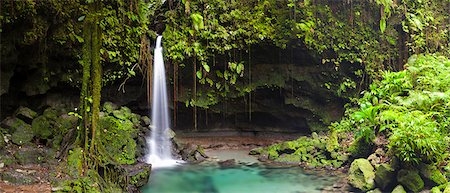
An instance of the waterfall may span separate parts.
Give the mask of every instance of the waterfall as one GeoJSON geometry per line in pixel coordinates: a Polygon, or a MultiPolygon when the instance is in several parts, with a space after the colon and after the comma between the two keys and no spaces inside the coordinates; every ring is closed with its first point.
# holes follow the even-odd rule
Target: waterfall
{"type": "Polygon", "coordinates": [[[170,126],[169,122],[168,103],[166,84],[165,70],[162,52],[161,42],[162,36],[158,36],[154,53],[153,79],[152,113],[151,135],[146,137],[147,145],[150,149],[146,149],[148,153],[145,157],[145,162],[151,163],[153,168],[160,167],[167,167],[176,165],[176,160],[172,156],[171,140],[169,137],[169,130],[170,126]]]}

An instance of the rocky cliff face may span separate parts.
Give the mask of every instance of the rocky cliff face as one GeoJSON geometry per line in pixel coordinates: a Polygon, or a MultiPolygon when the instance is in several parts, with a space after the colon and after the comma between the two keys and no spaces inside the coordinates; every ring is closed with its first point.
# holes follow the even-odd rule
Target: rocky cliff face
{"type": "MultiPolygon", "coordinates": [[[[282,49],[262,45],[254,48],[252,53],[251,64],[246,64],[246,71],[243,76],[238,79],[237,85],[252,88],[252,92],[239,95],[232,95],[219,99],[218,103],[208,107],[208,109],[198,108],[197,117],[199,130],[204,131],[222,130],[243,131],[268,131],[301,132],[319,131],[326,130],[327,125],[341,117],[347,96],[354,92],[353,88],[342,89],[341,84],[348,80],[356,80],[352,75],[355,67],[350,65],[343,65],[337,70],[334,65],[326,65],[302,49],[282,49]],[[248,80],[251,72],[251,81],[248,80]]],[[[1,117],[5,117],[20,106],[26,106],[38,111],[50,106],[72,110],[78,106],[79,92],[75,85],[68,83],[67,78],[78,76],[75,71],[63,72],[63,67],[68,66],[75,68],[76,61],[65,61],[63,66],[56,66],[57,61],[51,57],[45,63],[39,63],[24,56],[22,52],[17,52],[15,57],[7,58],[2,61],[2,70],[1,117]],[[52,71],[47,70],[53,65],[52,71]]],[[[120,83],[104,86],[102,93],[102,100],[128,106],[133,110],[142,114],[150,112],[147,105],[146,86],[143,78],[139,75],[127,81],[124,93],[118,89],[120,83]]],[[[189,130],[194,129],[192,107],[186,107],[185,102],[191,92],[192,85],[190,69],[186,68],[180,71],[180,77],[185,77],[179,81],[176,106],[176,112],[171,114],[174,118],[173,125],[176,130],[189,130]]],[[[169,94],[173,97],[173,71],[170,63],[166,62],[170,86],[169,94]]],[[[197,84],[200,92],[210,89],[208,86],[197,84]]],[[[173,98],[169,97],[172,111],[174,106],[173,98]]]]}

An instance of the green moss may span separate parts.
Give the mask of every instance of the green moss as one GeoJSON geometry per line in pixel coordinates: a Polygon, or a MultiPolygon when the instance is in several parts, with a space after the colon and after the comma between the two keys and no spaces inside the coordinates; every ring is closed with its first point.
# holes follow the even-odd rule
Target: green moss
{"type": "Polygon", "coordinates": [[[397,185],[393,190],[391,193],[406,193],[406,192],[403,186],[401,185],[397,185]]]}
{"type": "Polygon", "coordinates": [[[102,160],[105,163],[131,164],[135,163],[135,155],[136,143],[133,138],[133,134],[137,131],[130,120],[123,120],[110,116],[106,116],[101,118],[100,117],[99,126],[99,137],[102,160]]]}
{"type": "Polygon", "coordinates": [[[34,136],[34,134],[30,125],[19,119],[16,119],[16,121],[14,125],[13,126],[15,131],[14,132],[11,137],[12,142],[18,145],[22,145],[30,143],[34,136]]]}
{"type": "Polygon", "coordinates": [[[80,177],[83,171],[83,150],[79,147],[71,150],[69,150],[69,154],[67,158],[67,171],[70,176],[75,177],[80,177]]]}
{"type": "Polygon", "coordinates": [[[413,192],[417,192],[421,191],[424,187],[424,183],[420,176],[418,171],[414,170],[407,170],[403,169],[399,171],[397,175],[397,179],[399,183],[409,190],[413,192]]]}
{"type": "Polygon", "coordinates": [[[47,117],[42,115],[43,116],[39,116],[32,121],[32,126],[31,124],[34,133],[36,136],[42,139],[47,139],[51,136],[53,135],[53,130],[54,125],[51,122],[47,117]]]}
{"type": "Polygon", "coordinates": [[[349,172],[349,181],[352,186],[361,190],[366,191],[373,189],[375,186],[374,180],[375,178],[375,172],[373,167],[367,159],[363,159],[361,158],[353,161],[350,167],[349,172]]]}
{"type": "Polygon", "coordinates": [[[382,188],[380,189],[385,190],[394,185],[395,181],[395,172],[393,168],[388,164],[380,164],[376,169],[375,176],[375,180],[377,187],[382,188]]]}

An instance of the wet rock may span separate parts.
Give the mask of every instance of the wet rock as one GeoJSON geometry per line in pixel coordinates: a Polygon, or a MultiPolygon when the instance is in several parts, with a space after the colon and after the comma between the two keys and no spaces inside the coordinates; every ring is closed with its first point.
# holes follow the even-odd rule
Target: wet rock
{"type": "Polygon", "coordinates": [[[439,170],[436,166],[425,164],[421,164],[419,167],[419,169],[420,173],[423,178],[424,181],[432,186],[439,185],[447,183],[447,179],[445,177],[439,170]]]}
{"type": "Polygon", "coordinates": [[[151,123],[151,119],[147,116],[141,116],[141,125],[145,127],[148,127],[151,123]]]}
{"type": "Polygon", "coordinates": [[[183,146],[183,149],[180,150],[181,156],[183,160],[188,161],[194,162],[195,161],[199,161],[197,162],[203,161],[208,157],[205,153],[202,147],[197,145],[191,144],[190,143],[183,146]]]}
{"type": "Polygon", "coordinates": [[[126,189],[127,189],[128,192],[135,192],[139,190],[139,188],[147,184],[148,182],[151,171],[151,164],[144,163],[142,162],[138,162],[138,163],[131,165],[122,165],[122,169],[123,168],[125,172],[122,176],[126,176],[125,177],[129,183],[126,189]]]}
{"type": "Polygon", "coordinates": [[[364,191],[368,191],[374,188],[374,184],[375,172],[373,167],[367,159],[360,158],[353,161],[350,167],[349,172],[349,183],[354,187],[360,189],[364,191]]]}
{"type": "Polygon", "coordinates": [[[397,185],[392,191],[391,193],[406,193],[406,192],[402,185],[397,185]]]}
{"type": "Polygon", "coordinates": [[[172,129],[168,128],[166,131],[167,133],[167,137],[168,135],[169,139],[171,139],[175,138],[176,134],[172,129]]]}
{"type": "Polygon", "coordinates": [[[380,164],[377,168],[375,174],[375,179],[374,179],[377,186],[383,190],[389,189],[393,186],[396,181],[395,180],[395,172],[393,168],[388,164],[380,164]]]}
{"type": "Polygon", "coordinates": [[[414,192],[418,192],[422,190],[424,187],[424,183],[420,176],[418,171],[402,169],[402,170],[399,171],[397,175],[397,179],[400,184],[410,191],[414,192]]]}
{"type": "Polygon", "coordinates": [[[19,145],[23,145],[29,143],[33,139],[34,135],[34,133],[30,125],[19,119],[15,119],[15,121],[12,127],[14,131],[14,132],[11,137],[11,141],[15,144],[19,145]]]}
{"type": "Polygon", "coordinates": [[[257,148],[252,149],[249,151],[249,155],[259,155],[265,150],[261,147],[259,147],[257,148]]]}
{"type": "Polygon", "coordinates": [[[223,168],[227,168],[232,167],[236,165],[236,160],[234,159],[228,159],[230,160],[220,161],[218,162],[219,166],[223,168]]]}
{"type": "Polygon", "coordinates": [[[108,114],[112,113],[115,110],[119,109],[119,106],[111,102],[105,102],[103,105],[103,106],[102,110],[108,114]]]}
{"type": "Polygon", "coordinates": [[[20,106],[15,112],[15,116],[20,119],[25,121],[26,123],[30,124],[33,119],[36,118],[37,114],[36,112],[26,107],[20,106]]]}
{"type": "Polygon", "coordinates": [[[24,174],[20,172],[14,171],[5,171],[1,173],[0,174],[0,178],[4,181],[6,181],[13,184],[20,185],[33,184],[38,182],[39,181],[35,178],[24,174]]]}

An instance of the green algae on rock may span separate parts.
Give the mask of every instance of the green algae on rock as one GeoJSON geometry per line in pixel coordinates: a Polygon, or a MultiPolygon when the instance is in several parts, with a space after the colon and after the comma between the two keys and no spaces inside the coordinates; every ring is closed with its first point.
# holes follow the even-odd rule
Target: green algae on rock
{"type": "Polygon", "coordinates": [[[368,191],[374,189],[375,185],[375,172],[373,167],[367,159],[359,158],[361,159],[355,159],[352,163],[349,170],[349,183],[354,187],[364,191],[368,191]]]}

